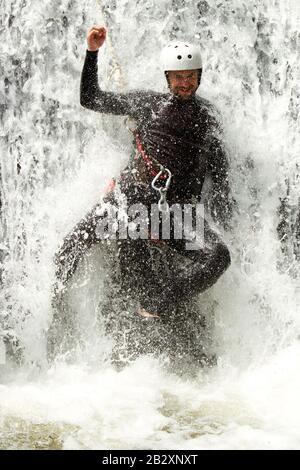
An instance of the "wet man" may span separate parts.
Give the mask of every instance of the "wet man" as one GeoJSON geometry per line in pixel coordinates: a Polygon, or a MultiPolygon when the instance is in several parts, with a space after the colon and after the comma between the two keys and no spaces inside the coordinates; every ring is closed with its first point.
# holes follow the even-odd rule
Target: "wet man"
{"type": "MultiPolygon", "coordinates": [[[[202,62],[198,47],[184,42],[175,42],[167,46],[161,53],[161,66],[170,90],[166,93],[147,91],[136,91],[125,93],[104,92],[98,85],[98,54],[107,37],[105,27],[92,26],[87,35],[87,50],[81,78],[80,103],[84,107],[93,111],[108,114],[129,116],[135,120],[134,141],[134,152],[128,165],[105,200],[115,202],[118,194],[125,195],[128,207],[139,202],[149,208],[153,204],[157,204],[160,198],[153,186],[153,178],[158,175],[155,186],[165,187],[168,180],[170,184],[167,194],[168,205],[200,202],[202,189],[206,175],[212,179],[212,191],[210,205],[214,218],[227,227],[232,213],[228,175],[228,160],[220,138],[220,129],[211,105],[195,94],[201,82],[202,62]]],[[[120,270],[122,291],[139,303],[135,314],[145,317],[159,318],[168,314],[173,304],[184,301],[212,286],[230,265],[230,255],[228,249],[220,238],[204,221],[204,244],[200,249],[186,250],[186,240],[172,238],[158,242],[150,239],[119,240],[118,259],[120,270]],[[162,248],[156,252],[159,258],[163,257],[166,264],[178,254],[186,262],[176,269],[169,269],[168,274],[163,276],[155,268],[152,249],[154,244],[162,248]]],[[[79,261],[90,247],[100,241],[97,227],[103,215],[103,200],[85,216],[66,238],[56,258],[58,280],[62,290],[75,271],[79,261]]]]}

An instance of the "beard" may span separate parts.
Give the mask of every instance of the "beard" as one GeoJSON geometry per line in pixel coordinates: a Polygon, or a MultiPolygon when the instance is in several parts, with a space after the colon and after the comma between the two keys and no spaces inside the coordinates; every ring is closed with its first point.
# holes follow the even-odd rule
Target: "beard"
{"type": "Polygon", "coordinates": [[[185,88],[181,87],[177,87],[172,90],[171,90],[174,94],[176,96],[180,98],[181,99],[186,100],[191,98],[194,96],[197,89],[198,88],[192,87],[185,88]]]}

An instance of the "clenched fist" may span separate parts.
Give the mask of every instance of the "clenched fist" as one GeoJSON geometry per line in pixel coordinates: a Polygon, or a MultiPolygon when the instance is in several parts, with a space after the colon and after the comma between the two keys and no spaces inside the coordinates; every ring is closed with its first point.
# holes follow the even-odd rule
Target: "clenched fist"
{"type": "Polygon", "coordinates": [[[105,41],[106,37],[106,31],[105,27],[93,25],[89,30],[87,34],[87,47],[89,51],[96,51],[102,46],[105,41]]]}

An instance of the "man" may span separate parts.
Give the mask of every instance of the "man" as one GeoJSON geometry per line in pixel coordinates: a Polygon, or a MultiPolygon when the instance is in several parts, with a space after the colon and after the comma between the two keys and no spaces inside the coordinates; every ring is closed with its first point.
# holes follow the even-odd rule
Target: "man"
{"type": "MultiPolygon", "coordinates": [[[[122,94],[102,91],[98,84],[97,71],[98,51],[105,42],[106,32],[104,27],[93,26],[87,33],[87,50],[81,78],[80,102],[83,107],[101,113],[130,116],[136,120],[134,156],[105,200],[114,202],[118,192],[126,196],[128,205],[142,203],[148,207],[158,203],[159,197],[153,186],[153,177],[163,188],[171,173],[171,181],[167,196],[169,206],[175,203],[184,204],[194,201],[200,202],[202,187],[207,174],[211,176],[213,188],[211,207],[214,217],[226,227],[231,215],[228,176],[228,161],[219,137],[220,130],[209,103],[195,94],[201,82],[202,64],[200,53],[197,47],[187,43],[174,43],[165,48],[162,55],[162,62],[169,88],[169,93],[136,91],[122,94]]],[[[118,257],[121,275],[120,281],[123,293],[137,300],[138,306],[136,313],[142,317],[158,319],[168,315],[175,303],[182,302],[212,286],[230,265],[229,251],[217,234],[213,232],[205,220],[204,225],[205,244],[200,250],[185,250],[185,241],[173,238],[157,242],[150,239],[124,240],[119,241],[118,257]],[[163,276],[154,266],[152,249],[156,242],[158,258],[164,257],[164,262],[169,268],[163,276]],[[189,263],[174,268],[173,259],[177,255],[189,263]]],[[[101,203],[96,205],[66,238],[60,252],[56,255],[57,277],[63,287],[76,269],[78,262],[89,248],[100,240],[97,234],[97,226],[103,214],[101,203]]]]}

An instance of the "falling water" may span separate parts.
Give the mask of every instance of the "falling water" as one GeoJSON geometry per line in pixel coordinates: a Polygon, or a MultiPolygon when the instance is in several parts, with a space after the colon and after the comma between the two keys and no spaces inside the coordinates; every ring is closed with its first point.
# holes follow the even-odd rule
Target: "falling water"
{"type": "Polygon", "coordinates": [[[123,448],[142,449],[299,448],[300,412],[298,401],[300,385],[299,362],[299,261],[295,231],[300,195],[299,184],[300,8],[296,0],[202,0],[92,1],[62,0],[40,2],[36,0],[1,0],[0,96],[1,212],[0,268],[1,282],[0,305],[0,331],[20,339],[21,351],[15,343],[15,359],[1,357],[0,413],[1,419],[0,448],[113,449],[123,448]],[[226,143],[230,155],[232,188],[238,206],[233,233],[226,237],[232,256],[232,265],[214,287],[200,297],[199,308],[212,325],[210,346],[218,358],[217,366],[208,371],[200,369],[190,374],[166,366],[164,358],[143,356],[117,371],[107,359],[110,339],[96,334],[93,328],[102,279],[97,270],[97,250],[93,250],[94,268],[90,273],[88,259],[83,261],[70,297],[82,319],[81,328],[85,335],[85,348],[79,351],[74,362],[60,361],[47,365],[45,332],[51,323],[51,289],[54,279],[53,257],[64,237],[88,210],[98,201],[107,182],[126,165],[131,144],[122,118],[102,116],[82,108],[79,103],[79,85],[86,47],[85,37],[89,26],[106,22],[110,40],[99,53],[99,78],[104,89],[113,90],[143,88],[163,91],[166,87],[157,62],[160,49],[170,39],[177,38],[199,43],[202,50],[204,69],[200,92],[217,106],[223,119],[226,143]],[[284,214],[285,231],[277,230],[284,214]]]}

